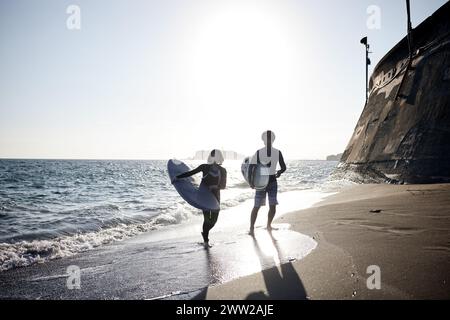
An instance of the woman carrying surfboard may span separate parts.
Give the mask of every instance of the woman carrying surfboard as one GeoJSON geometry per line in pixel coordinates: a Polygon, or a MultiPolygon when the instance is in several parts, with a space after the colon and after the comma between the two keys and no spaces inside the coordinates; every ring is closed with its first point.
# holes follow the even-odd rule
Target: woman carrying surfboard
{"type": "MultiPolygon", "coordinates": [[[[181,179],[186,178],[198,173],[202,172],[203,176],[201,181],[200,188],[204,186],[208,187],[220,204],[220,190],[226,187],[227,174],[226,169],[221,166],[224,160],[224,156],[220,150],[214,148],[209,155],[206,164],[202,164],[196,168],[192,170],[176,176],[176,179],[181,179]]],[[[220,210],[203,210],[203,214],[204,218],[202,235],[205,246],[209,247],[209,231],[213,228],[217,221],[220,210]]]]}

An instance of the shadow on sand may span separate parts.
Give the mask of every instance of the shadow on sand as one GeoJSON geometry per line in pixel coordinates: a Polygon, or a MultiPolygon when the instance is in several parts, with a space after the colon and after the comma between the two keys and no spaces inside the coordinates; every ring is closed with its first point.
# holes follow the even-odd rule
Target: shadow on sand
{"type": "MultiPolygon", "coordinates": [[[[272,255],[267,255],[262,251],[259,243],[256,237],[253,237],[254,247],[256,253],[259,259],[266,289],[266,292],[262,291],[257,291],[249,293],[246,298],[248,300],[307,300],[307,294],[302,282],[293,265],[289,262],[276,266],[275,257],[272,255]],[[268,265],[275,265],[267,269],[263,268],[268,265]]],[[[281,252],[276,239],[270,231],[269,233],[271,240],[279,261],[281,260],[281,252]]],[[[197,300],[203,300],[207,298],[208,288],[204,288],[192,299],[197,300]]]]}
{"type": "MultiPolygon", "coordinates": [[[[245,298],[251,300],[307,300],[307,295],[304,286],[292,263],[289,262],[263,270],[262,273],[267,291],[267,293],[260,291],[251,293],[245,298]]],[[[266,256],[259,246],[258,240],[254,237],[254,247],[263,269],[266,264],[275,264],[274,256],[266,256]]],[[[281,260],[281,252],[276,239],[270,231],[269,234],[279,260],[281,260]]]]}

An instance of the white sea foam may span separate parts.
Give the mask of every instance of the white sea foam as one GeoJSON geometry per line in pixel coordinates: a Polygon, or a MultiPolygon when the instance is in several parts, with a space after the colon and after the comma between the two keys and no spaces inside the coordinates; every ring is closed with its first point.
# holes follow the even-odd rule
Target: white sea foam
{"type": "Polygon", "coordinates": [[[114,227],[106,228],[98,231],[59,237],[49,240],[20,241],[15,243],[0,243],[0,271],[4,271],[18,267],[23,267],[59,258],[68,257],[78,253],[90,250],[99,246],[118,241],[124,240],[142,233],[148,232],[169,224],[175,224],[189,219],[192,215],[189,211],[179,210],[171,214],[161,214],[157,216],[150,222],[135,224],[120,224],[114,227]]]}
{"type": "MultiPolygon", "coordinates": [[[[0,172],[0,190],[4,196],[0,199],[0,241],[5,242],[0,244],[0,271],[69,256],[116,241],[120,241],[162,227],[181,223],[199,215],[201,211],[187,205],[175,191],[167,177],[165,161],[66,161],[4,160],[4,170],[0,172]],[[48,177],[44,182],[42,176],[48,177]]],[[[292,201],[292,209],[300,207],[299,201],[308,198],[306,193],[290,201],[283,199],[290,191],[315,188],[325,180],[332,168],[331,163],[316,161],[289,161],[288,170],[279,180],[280,199],[286,208],[292,201]]],[[[226,164],[228,172],[228,188],[222,192],[221,210],[228,210],[246,203],[250,203],[255,193],[244,182],[240,172],[240,162],[226,164]]]]}
{"type": "MultiPolygon", "coordinates": [[[[103,245],[122,240],[169,225],[178,224],[187,221],[202,211],[183,204],[178,204],[175,210],[162,210],[163,212],[155,216],[148,222],[131,224],[121,223],[115,226],[104,228],[98,231],[83,233],[67,236],[62,236],[49,240],[20,241],[13,243],[0,243],[0,271],[5,271],[14,268],[28,266],[37,263],[42,263],[51,260],[71,256],[103,245]]],[[[251,197],[252,193],[247,194],[225,200],[222,204],[222,209],[233,207],[240,204],[251,197]]]]}

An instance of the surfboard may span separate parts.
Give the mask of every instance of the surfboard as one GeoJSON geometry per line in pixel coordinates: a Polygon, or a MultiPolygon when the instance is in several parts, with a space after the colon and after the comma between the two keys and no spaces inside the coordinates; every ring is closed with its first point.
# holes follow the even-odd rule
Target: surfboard
{"type": "MultiPolygon", "coordinates": [[[[216,198],[206,185],[200,184],[200,186],[197,185],[192,177],[187,177],[189,178],[178,179],[173,183],[174,187],[183,199],[192,206],[201,210],[209,210],[213,211],[216,210],[220,210],[220,204],[216,198]]],[[[168,161],[167,168],[169,177],[171,182],[176,176],[191,170],[186,164],[178,160],[172,159],[168,161]]]]}
{"type": "Polygon", "coordinates": [[[270,168],[261,164],[257,164],[255,169],[252,174],[249,169],[250,167],[250,158],[246,157],[243,162],[241,166],[241,171],[244,178],[249,185],[251,185],[250,181],[253,181],[253,184],[256,190],[262,190],[266,188],[268,184],[269,180],[270,168]]]}

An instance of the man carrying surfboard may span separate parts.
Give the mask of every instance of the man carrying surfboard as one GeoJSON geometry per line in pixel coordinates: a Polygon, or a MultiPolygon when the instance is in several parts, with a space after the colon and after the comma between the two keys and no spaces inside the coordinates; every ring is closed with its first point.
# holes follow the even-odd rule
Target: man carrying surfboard
{"type": "MultiPolygon", "coordinates": [[[[262,189],[256,190],[254,206],[251,213],[250,226],[249,234],[254,236],[254,227],[260,207],[266,205],[266,196],[268,196],[269,203],[269,207],[267,224],[267,228],[270,232],[272,228],[271,224],[274,218],[276,211],[276,206],[278,205],[277,196],[278,187],[277,180],[286,170],[286,167],[283,156],[280,150],[273,148],[272,145],[275,139],[275,134],[269,130],[262,133],[262,137],[265,147],[258,150],[256,152],[250,161],[250,171],[254,170],[261,165],[267,167],[269,176],[268,183],[266,187],[262,189]],[[280,170],[277,170],[278,163],[280,166],[280,170]]],[[[251,188],[256,186],[250,181],[251,188]]]]}
{"type": "MultiPolygon", "coordinates": [[[[175,180],[186,178],[198,173],[202,172],[203,175],[200,187],[207,186],[220,204],[220,190],[226,188],[227,174],[226,169],[221,166],[224,160],[224,156],[220,150],[214,148],[209,155],[206,164],[202,164],[196,168],[192,170],[176,176],[175,180]]],[[[217,221],[220,210],[203,210],[204,221],[203,224],[202,236],[204,241],[205,247],[209,247],[209,231],[213,228],[217,221]]]]}

